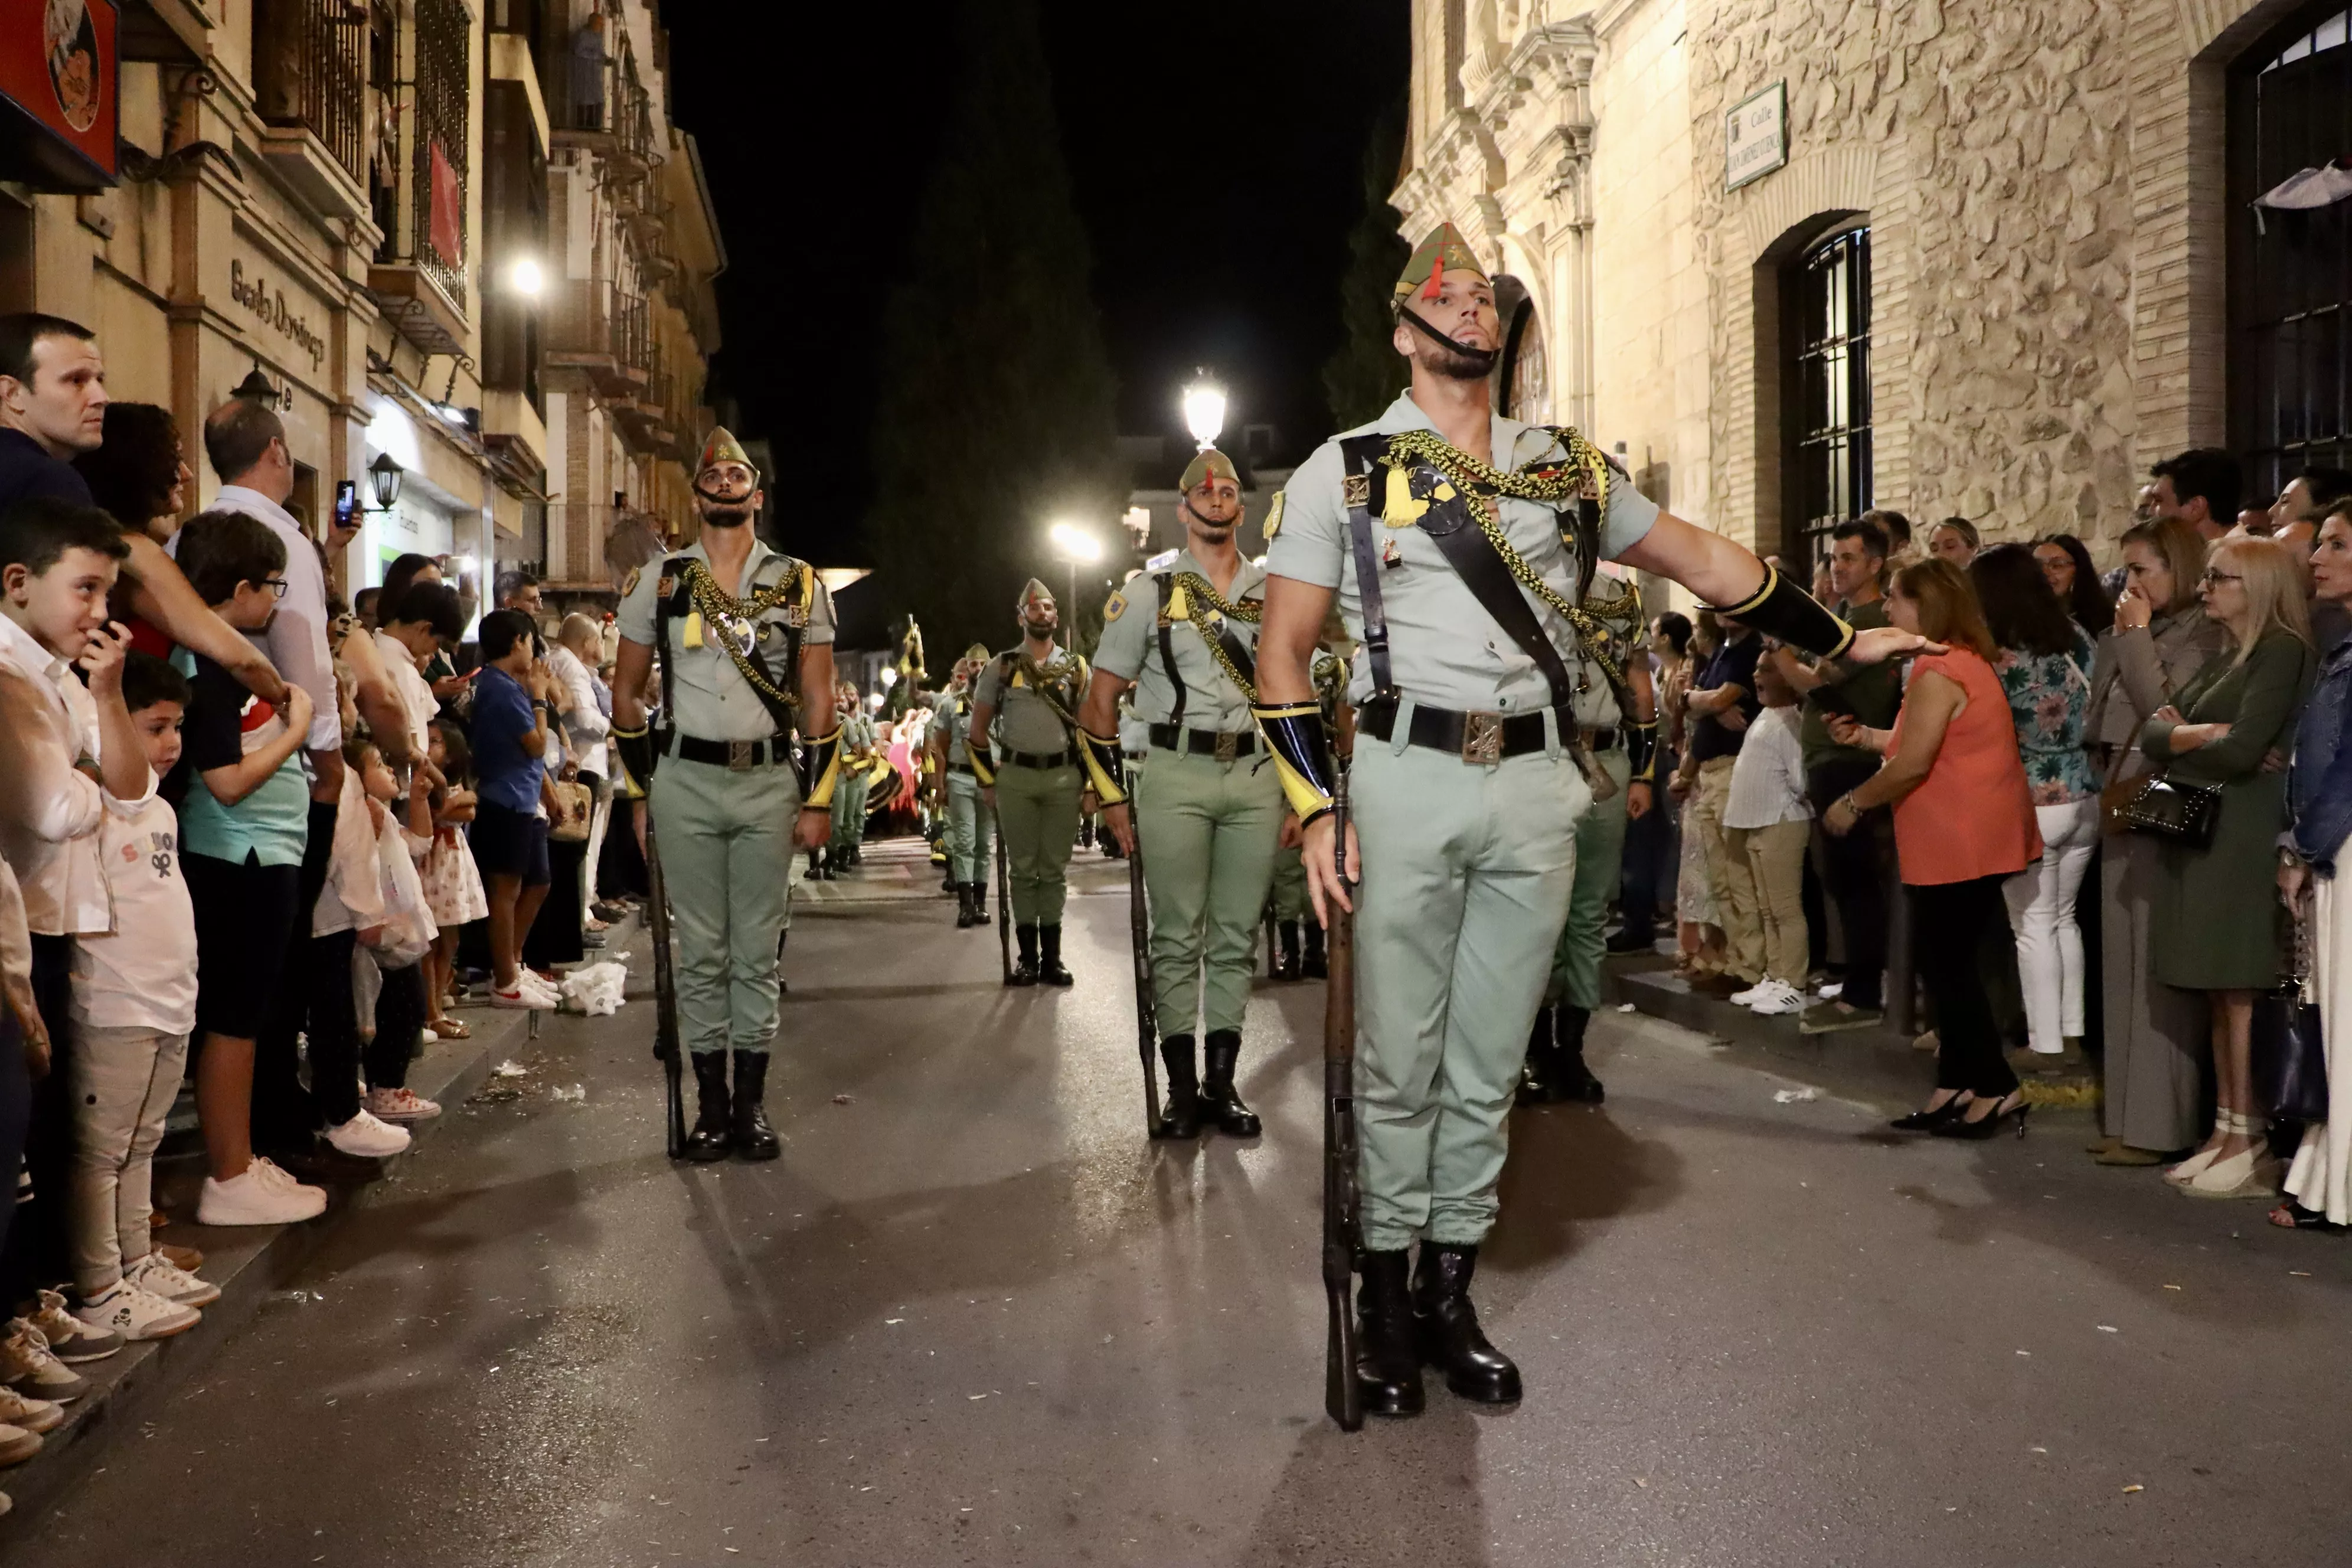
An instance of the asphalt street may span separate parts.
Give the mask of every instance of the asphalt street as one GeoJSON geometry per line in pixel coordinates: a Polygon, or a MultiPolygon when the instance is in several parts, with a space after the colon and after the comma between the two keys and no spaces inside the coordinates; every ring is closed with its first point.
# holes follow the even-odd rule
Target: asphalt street
{"type": "Polygon", "coordinates": [[[664,1157],[649,1004],[608,1019],[553,1021],[519,1057],[516,1097],[454,1106],[436,1142],[341,1223],[310,1265],[52,1512],[7,1521],[7,1561],[58,1568],[236,1564],[502,1568],[765,1564],[1097,1564],[2319,1565],[2352,1562],[2352,1257],[2342,1241],[2272,1230],[2258,1205],[2187,1201],[2145,1173],[2093,1168],[2079,1113],[1982,1145],[1885,1132],[1891,1104],[1838,1047],[1765,1067],[1697,1032],[1627,1014],[1597,1020],[1592,1055],[1608,1104],[1516,1113],[1502,1214],[1475,1291],[1491,1335],[1523,1364],[1526,1403],[1483,1414],[1433,1387],[1426,1416],[1342,1436],[1321,1412],[1324,1313],[1317,1266],[1321,986],[1259,984],[1252,999],[1242,1088],[1266,1120],[1262,1140],[1169,1147],[1144,1141],[1122,868],[1081,853],[1068,921],[1072,991],[1002,989],[995,929],[959,933],[928,869],[885,846],[853,880],[809,889],[797,905],[771,1111],[787,1143],[773,1165],[675,1166],[664,1157]]]}

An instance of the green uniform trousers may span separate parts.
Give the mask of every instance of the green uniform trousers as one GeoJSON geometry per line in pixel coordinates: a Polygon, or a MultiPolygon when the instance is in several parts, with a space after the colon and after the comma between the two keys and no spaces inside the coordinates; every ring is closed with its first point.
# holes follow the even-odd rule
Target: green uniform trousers
{"type": "Polygon", "coordinates": [[[866,820],[866,810],[871,789],[870,783],[861,774],[854,775],[845,770],[837,780],[832,802],[830,848],[838,851],[861,844],[866,820]]]}
{"type": "Polygon", "coordinates": [[[1622,746],[1595,755],[1596,763],[1618,786],[1615,795],[1588,810],[1577,825],[1574,885],[1567,921],[1556,944],[1546,1002],[1561,1003],[1591,1012],[1599,1010],[1607,910],[1620,883],[1627,824],[1626,805],[1630,760],[1622,746]]]}
{"type": "Polygon", "coordinates": [[[1264,756],[1221,763],[1213,757],[1169,752],[1157,755],[1134,803],[1150,911],[1150,957],[1160,1026],[1164,1035],[1193,1035],[1197,1016],[1202,1032],[1241,1029],[1254,967],[1255,926],[1265,901],[1285,806],[1278,776],[1264,756]]]}
{"type": "Polygon", "coordinates": [[[672,909],[677,953],[675,976],[681,1036],[693,1053],[769,1050],[779,1022],[778,937],[785,923],[798,790],[790,766],[767,765],[740,772],[672,756],[664,759],[654,778],[650,807],[672,909]]]}
{"type": "Polygon", "coordinates": [[[1281,921],[1307,920],[1312,914],[1301,847],[1293,847],[1276,850],[1271,889],[1275,917],[1281,921]]]}
{"type": "Polygon", "coordinates": [[[998,819],[1007,854],[1012,912],[1017,922],[1056,924],[1061,921],[1065,899],[1066,868],[1074,851],[1082,788],[1079,770],[1075,763],[1050,769],[1034,769],[1005,762],[999,766],[995,786],[998,819]]]}
{"type": "Polygon", "coordinates": [[[945,839],[951,879],[957,883],[978,884],[986,889],[993,878],[990,864],[992,842],[992,815],[982,798],[977,780],[969,772],[950,771],[946,776],[947,801],[945,839]]]}
{"type": "MultiPolygon", "coordinates": [[[[1417,1237],[1451,1245],[1477,1245],[1492,1226],[1507,1144],[1506,1120],[1573,887],[1577,822],[1591,805],[1591,792],[1570,754],[1536,752],[1485,766],[1429,748],[1396,745],[1360,736],[1350,784],[1363,879],[1356,899],[1357,1110],[1360,1134],[1363,1246],[1375,1250],[1401,1250],[1417,1237]]],[[[1395,721],[1400,737],[1411,720],[1408,700],[1395,721]]]]}

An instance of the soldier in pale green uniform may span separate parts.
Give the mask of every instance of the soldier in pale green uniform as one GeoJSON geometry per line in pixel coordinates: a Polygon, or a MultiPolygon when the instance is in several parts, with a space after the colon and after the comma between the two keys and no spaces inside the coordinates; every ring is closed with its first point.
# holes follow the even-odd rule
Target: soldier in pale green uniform
{"type": "Polygon", "coordinates": [[[1596,576],[1584,596],[1584,610],[1611,634],[1610,647],[1625,651],[1624,662],[1603,664],[1580,641],[1571,667],[1577,679],[1574,711],[1595,765],[1608,782],[1577,826],[1574,882],[1569,914],[1555,949],[1550,980],[1531,1030],[1518,1100],[1526,1105],[1567,1100],[1601,1103],[1604,1088],[1583,1058],[1584,1037],[1592,1014],[1598,1009],[1607,910],[1620,882],[1627,823],[1653,808],[1656,708],[1647,661],[1640,649],[1645,624],[1636,585],[1596,576]]]}
{"type": "Polygon", "coordinates": [[[1074,978],[1060,959],[1066,876],[1082,812],[1095,808],[1083,782],[1073,731],[1088,677],[1086,659],[1056,645],[1057,608],[1050,590],[1034,578],[1025,586],[1017,607],[1024,631],[1023,643],[986,662],[978,679],[967,734],[968,754],[986,802],[995,810],[1008,860],[1011,907],[1021,957],[1010,984],[1069,985],[1074,978]]]}
{"type": "Polygon", "coordinates": [[[968,744],[974,679],[991,658],[986,647],[975,643],[955,665],[948,689],[938,696],[927,743],[943,776],[946,805],[945,834],[950,882],[958,896],[958,930],[989,924],[988,887],[992,843],[992,816],[982,797],[970,761],[968,744]]]}
{"type": "Polygon", "coordinates": [[[1580,605],[1584,574],[1605,557],[1667,576],[1795,646],[1874,659],[1917,646],[1918,638],[1853,633],[1735,542],[1664,515],[1584,437],[1496,414],[1488,384],[1500,338],[1492,287],[1461,235],[1445,225],[1417,248],[1397,289],[1393,347],[1411,363],[1411,387],[1371,425],[1325,444],[1293,474],[1268,559],[1256,713],[1304,827],[1310,900],[1355,909],[1356,1112],[1361,1136],[1360,1391],[1375,1414],[1411,1415],[1423,1408],[1422,1365],[1438,1366],[1457,1395],[1496,1405],[1519,1398],[1518,1369],[1486,1339],[1468,1295],[1479,1247],[1494,1222],[1508,1110],[1573,888],[1577,826],[1601,774],[1582,745],[1565,655],[1630,657],[1580,605]],[[1346,849],[1353,895],[1335,869],[1332,762],[1309,668],[1335,595],[1358,647],[1349,691],[1358,710],[1346,849]]]}
{"type": "Polygon", "coordinates": [[[1180,510],[1189,543],[1168,565],[1130,582],[1108,601],[1092,682],[1078,720],[1105,764],[1090,780],[1106,806],[1105,824],[1125,852],[1140,839],[1150,919],[1150,961],[1169,1091],[1160,1131],[1173,1139],[1197,1136],[1204,1121],[1233,1137],[1256,1136],[1261,1122],[1239,1097],[1234,1081],[1258,923],[1286,813],[1278,780],[1265,763],[1250,711],[1262,569],[1241,558],[1233,537],[1243,514],[1240,480],[1229,458],[1211,447],[1197,454],[1181,477],[1180,510]],[[1143,723],[1150,757],[1129,811],[1112,755],[1119,751],[1118,701],[1132,686],[1132,716],[1143,723]]]}
{"type": "Polygon", "coordinates": [[[853,681],[839,682],[836,707],[842,727],[842,775],[834,798],[831,831],[823,875],[829,879],[858,864],[871,785],[867,766],[877,744],[877,730],[853,681]]]}
{"type": "Polygon", "coordinates": [[[621,598],[613,731],[633,779],[649,781],[651,825],[674,911],[678,1021],[698,1083],[698,1114],[686,1151],[692,1160],[721,1159],[731,1146],[749,1159],[774,1159],[779,1144],[763,1114],[764,1073],[779,1019],[778,953],[795,843],[809,849],[824,843],[839,756],[832,658],[835,625],[829,595],[809,563],[770,551],[751,528],[763,501],[757,469],[725,428],[713,431],[698,465],[694,491],[701,522],[698,542],[630,574],[621,598]],[[665,729],[649,733],[644,699],[656,656],[661,662],[665,729]],[[731,1048],[735,1077],[730,1097],[727,1065],[731,1048]]]}

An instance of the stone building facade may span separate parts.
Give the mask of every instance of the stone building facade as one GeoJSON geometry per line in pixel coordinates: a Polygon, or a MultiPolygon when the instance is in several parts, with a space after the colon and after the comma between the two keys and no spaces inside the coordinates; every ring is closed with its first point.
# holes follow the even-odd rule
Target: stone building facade
{"type": "Polygon", "coordinates": [[[1876,503],[1924,521],[1959,514],[1995,538],[2072,531],[2096,544],[2122,531],[2148,463],[2189,446],[2227,446],[2252,456],[2250,489],[2352,451],[2352,427],[2322,384],[2352,352],[2266,310],[2246,289],[2261,268],[2306,266],[2342,231],[2340,214],[2254,221],[2249,202],[2274,174],[2252,146],[2257,100],[2273,130],[2310,73],[2344,70],[2344,5],[2305,0],[1414,0],[1414,65],[1405,163],[1394,198],[1411,239],[1450,218],[1497,270],[1513,342],[1497,395],[1515,413],[1586,426],[1674,510],[1766,549],[1801,552],[1835,519],[1876,503]]]}

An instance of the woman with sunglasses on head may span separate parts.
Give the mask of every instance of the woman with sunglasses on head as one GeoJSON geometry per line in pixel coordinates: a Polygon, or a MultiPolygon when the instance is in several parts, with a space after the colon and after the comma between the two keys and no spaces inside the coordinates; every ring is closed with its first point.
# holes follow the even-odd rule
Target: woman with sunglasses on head
{"type": "Polygon", "coordinates": [[[2172,784],[2220,790],[2219,823],[2205,848],[2173,837],[2159,839],[2150,956],[2151,976],[2161,984],[2206,994],[2216,1085],[2217,1120],[2204,1144],[2167,1175],[2190,1195],[2222,1198],[2273,1195],[2277,1189],[2264,1120],[2252,1095],[2249,1046],[2252,994],[2277,982],[2284,949],[2274,879],[2275,843],[2285,818],[2285,775],[2263,768],[2269,752],[2289,752],[2315,666],[2301,566],[2284,548],[2272,541],[2248,538],[2221,541],[2210,554],[2199,588],[2206,615],[2227,632],[2230,643],[2142,727],[2142,747],[2172,784]]]}

